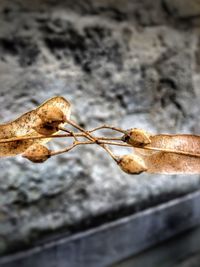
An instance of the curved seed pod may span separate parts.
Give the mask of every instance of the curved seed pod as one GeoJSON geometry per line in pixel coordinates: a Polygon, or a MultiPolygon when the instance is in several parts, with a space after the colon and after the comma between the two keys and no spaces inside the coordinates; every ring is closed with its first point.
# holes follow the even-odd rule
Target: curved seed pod
{"type": "Polygon", "coordinates": [[[169,135],[161,134],[150,137],[152,142],[147,146],[143,148],[134,148],[134,150],[139,156],[143,158],[148,168],[148,172],[151,173],[176,174],[188,173],[189,174],[196,174],[200,173],[200,136],[183,134],[177,135],[169,135]],[[164,151],[156,151],[155,148],[162,149],[164,151]],[[170,150],[173,152],[168,152],[164,150],[170,150]],[[177,152],[184,152],[182,154],[177,152]],[[154,150],[148,150],[152,148],[154,150]]]}
{"type": "Polygon", "coordinates": [[[50,150],[46,147],[40,144],[33,144],[26,150],[22,156],[25,158],[26,158],[35,163],[42,163],[48,159],[51,155],[51,154],[50,150]]]}
{"type": "MultiPolygon", "coordinates": [[[[62,97],[57,96],[50,99],[45,102],[40,106],[35,109],[24,114],[14,121],[4,124],[0,125],[0,141],[5,139],[13,138],[25,136],[29,137],[32,136],[42,136],[33,128],[38,126],[41,121],[40,115],[42,114],[41,110],[51,110],[55,108],[58,109],[68,118],[70,117],[71,107],[70,103],[62,97]]],[[[51,139],[47,138],[48,139],[43,139],[39,140],[35,139],[23,140],[24,141],[2,142],[0,144],[0,157],[5,156],[11,156],[16,155],[22,153],[31,145],[37,143],[46,143],[51,139]]]]}
{"type": "Polygon", "coordinates": [[[56,107],[52,106],[51,108],[42,108],[38,111],[38,115],[40,119],[38,119],[38,123],[37,125],[33,127],[39,134],[46,135],[50,135],[58,131],[58,126],[63,123],[64,123],[66,119],[62,110],[56,107]]]}
{"type": "Polygon", "coordinates": [[[155,153],[149,157],[145,157],[144,159],[148,168],[148,172],[151,173],[174,174],[182,174],[186,173],[191,174],[199,174],[200,172],[200,158],[183,155],[174,154],[174,153],[157,152],[155,153]]]}
{"type": "Polygon", "coordinates": [[[150,137],[151,135],[147,132],[141,129],[135,128],[128,130],[127,132],[122,138],[123,141],[127,142],[127,143],[136,147],[142,147],[146,145],[151,143],[150,137]]]}
{"type": "Polygon", "coordinates": [[[121,156],[119,160],[118,164],[123,171],[129,174],[139,174],[147,170],[147,168],[143,159],[137,155],[133,154],[126,154],[128,155],[121,156]]]}

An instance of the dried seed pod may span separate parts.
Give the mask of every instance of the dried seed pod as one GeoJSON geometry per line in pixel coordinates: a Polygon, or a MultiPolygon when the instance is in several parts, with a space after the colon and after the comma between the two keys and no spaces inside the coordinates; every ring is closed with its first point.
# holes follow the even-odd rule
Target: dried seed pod
{"type": "Polygon", "coordinates": [[[150,135],[151,136],[148,132],[147,132],[141,129],[135,128],[128,130],[127,132],[122,138],[123,141],[127,142],[127,143],[136,147],[142,147],[151,143],[150,135]]]}
{"type": "Polygon", "coordinates": [[[66,119],[64,114],[60,108],[53,106],[52,107],[48,107],[42,108],[38,111],[37,115],[39,116],[36,126],[32,127],[40,134],[45,135],[49,135],[54,133],[58,131],[58,126],[63,123],[64,123],[66,119]]]}
{"type": "Polygon", "coordinates": [[[164,134],[158,134],[160,135],[155,135],[151,137],[151,143],[147,146],[155,150],[147,150],[144,148],[134,148],[134,152],[144,159],[148,169],[147,173],[177,174],[182,174],[186,173],[191,174],[200,174],[200,135],[178,134],[174,135],[164,134]],[[155,148],[160,149],[164,151],[156,151],[155,148]],[[170,154],[164,150],[171,150],[170,154]],[[178,153],[178,151],[185,153],[185,154],[178,153]],[[191,152],[194,156],[190,155],[191,152]]]}
{"type": "Polygon", "coordinates": [[[25,158],[26,158],[35,163],[41,163],[47,160],[51,155],[50,150],[46,147],[40,144],[34,144],[27,149],[22,156],[25,158]]]}
{"type": "Polygon", "coordinates": [[[46,108],[42,108],[38,111],[38,115],[44,123],[64,123],[65,121],[65,117],[61,109],[60,109],[57,107],[54,106],[46,108]]]}
{"type": "Polygon", "coordinates": [[[146,165],[144,161],[141,157],[134,154],[126,154],[128,155],[121,156],[118,162],[118,164],[123,171],[129,174],[140,174],[142,172],[146,171],[147,169],[146,165]]]}
{"type": "Polygon", "coordinates": [[[40,134],[34,130],[34,127],[38,125],[41,120],[38,115],[42,109],[49,110],[53,109],[51,107],[56,107],[62,111],[68,119],[70,118],[71,108],[69,101],[60,96],[56,96],[48,100],[41,105],[35,109],[28,112],[24,114],[15,120],[11,122],[4,124],[0,124],[0,141],[1,139],[0,146],[0,157],[12,156],[23,153],[27,148],[35,143],[39,143],[43,144],[48,142],[52,139],[49,138],[37,140],[36,139],[20,141],[6,142],[2,141],[7,139],[23,137],[40,136],[40,134]]]}

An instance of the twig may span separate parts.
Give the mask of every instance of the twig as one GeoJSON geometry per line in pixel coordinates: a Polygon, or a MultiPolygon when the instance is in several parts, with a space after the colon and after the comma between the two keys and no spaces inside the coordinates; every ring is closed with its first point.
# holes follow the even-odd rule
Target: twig
{"type": "Polygon", "coordinates": [[[91,141],[93,141],[97,139],[94,137],[88,132],[83,128],[74,122],[70,120],[66,120],[66,122],[70,124],[72,126],[85,134],[85,137],[91,141]]]}
{"type": "Polygon", "coordinates": [[[65,121],[68,122],[68,123],[82,132],[85,133],[86,137],[90,140],[94,142],[103,148],[116,162],[117,160],[117,158],[116,157],[108,147],[104,144],[100,142],[99,143],[99,139],[98,137],[94,137],[91,133],[87,131],[83,128],[75,123],[75,122],[69,120],[65,121]]]}
{"type": "Polygon", "coordinates": [[[104,137],[98,136],[97,138],[101,140],[107,140],[114,141],[118,141],[125,142],[120,138],[122,137],[112,137],[114,138],[110,137],[104,137]]]}
{"type": "Polygon", "coordinates": [[[74,137],[74,140],[77,141],[78,141],[78,140],[74,132],[64,128],[64,127],[59,126],[59,128],[58,129],[68,133],[73,137],[74,137]]]}
{"type": "Polygon", "coordinates": [[[101,144],[105,144],[119,146],[130,147],[130,148],[134,146],[124,143],[115,142],[109,141],[99,140],[98,143],[101,144]]]}
{"type": "Polygon", "coordinates": [[[55,151],[51,151],[51,156],[53,156],[61,154],[67,152],[71,150],[79,144],[75,143],[73,144],[72,145],[67,147],[67,148],[61,150],[55,151]]]}
{"type": "MultiPolygon", "coordinates": [[[[15,142],[18,141],[31,140],[38,139],[38,140],[42,139],[57,138],[76,137],[84,137],[86,136],[85,133],[74,133],[74,135],[73,136],[70,132],[69,134],[59,134],[43,136],[26,136],[16,137],[5,139],[0,139],[0,144],[5,143],[15,142]]],[[[109,145],[111,145],[122,146],[131,148],[132,147],[134,148],[134,146],[125,143],[115,142],[110,141],[113,140],[117,140],[121,141],[121,139],[119,138],[113,138],[115,139],[102,137],[98,137],[90,141],[92,142],[80,142],[80,144],[92,144],[96,143],[104,148],[105,150],[105,146],[101,146],[106,144],[109,145]]],[[[183,155],[195,157],[200,157],[200,154],[196,154],[194,153],[176,150],[167,149],[161,148],[151,147],[146,146],[142,147],[135,147],[136,148],[144,149],[153,151],[157,151],[169,153],[173,153],[183,155]]]]}
{"type": "MultiPolygon", "coordinates": [[[[67,148],[60,150],[56,151],[52,151],[51,154],[51,156],[53,156],[61,154],[67,152],[71,150],[77,146],[80,145],[90,144],[94,144],[97,143],[93,141],[89,141],[83,142],[75,141],[72,145],[67,147],[67,148]]],[[[103,144],[101,144],[101,145],[113,159],[117,162],[118,162],[118,159],[108,147],[103,144]]]]}
{"type": "Polygon", "coordinates": [[[89,144],[93,144],[95,142],[86,141],[88,142],[83,142],[75,141],[72,145],[67,147],[64,149],[56,151],[52,151],[51,154],[51,156],[53,156],[61,154],[69,151],[76,147],[76,146],[81,145],[89,144]]]}
{"type": "MultiPolygon", "coordinates": [[[[3,143],[8,143],[12,142],[28,140],[41,139],[57,138],[61,138],[76,137],[77,140],[77,137],[85,137],[85,134],[81,133],[73,133],[73,136],[70,132],[70,134],[59,134],[49,135],[29,136],[14,137],[5,139],[0,139],[0,144],[3,143]]],[[[98,140],[118,140],[120,141],[122,139],[114,138],[100,137],[102,136],[98,137],[98,140]]]]}
{"type": "Polygon", "coordinates": [[[114,160],[118,163],[118,161],[119,161],[117,156],[115,155],[114,154],[106,145],[102,144],[101,143],[101,147],[105,149],[107,152],[112,158],[114,160]]]}
{"type": "Polygon", "coordinates": [[[90,133],[96,131],[103,129],[109,129],[117,131],[125,134],[126,132],[126,131],[120,128],[108,125],[105,124],[105,125],[100,126],[93,129],[89,131],[90,133]]]}
{"type": "Polygon", "coordinates": [[[153,151],[157,151],[169,153],[173,153],[183,155],[195,157],[200,157],[200,154],[199,154],[188,152],[176,150],[167,149],[163,148],[159,148],[153,147],[152,147],[145,146],[141,148],[144,149],[153,151]]]}
{"type": "MultiPolygon", "coordinates": [[[[97,130],[97,128],[95,128],[91,130],[87,131],[81,127],[80,126],[76,124],[76,127],[75,126],[74,121],[73,123],[73,127],[74,127],[77,128],[77,125],[79,128],[77,129],[81,131],[81,133],[75,133],[63,127],[59,127],[59,129],[68,133],[72,136],[77,137],[77,136],[80,137],[86,137],[87,139],[87,135],[97,130]],[[84,132],[82,131],[84,130],[84,132]]],[[[111,140],[116,141],[114,140],[121,141],[123,142],[122,137],[104,137],[100,136],[96,137],[95,135],[95,139],[96,138],[103,140],[111,140]]],[[[98,127],[99,129],[105,126],[102,126],[98,127]]],[[[92,136],[93,138],[94,136],[92,134],[92,136]]],[[[91,135],[89,136],[91,137],[91,135]]]]}
{"type": "Polygon", "coordinates": [[[37,139],[42,139],[57,138],[62,138],[71,137],[71,135],[67,134],[57,134],[53,135],[49,135],[33,136],[27,136],[15,137],[4,139],[0,139],[0,144],[3,143],[8,143],[18,141],[37,139]]]}

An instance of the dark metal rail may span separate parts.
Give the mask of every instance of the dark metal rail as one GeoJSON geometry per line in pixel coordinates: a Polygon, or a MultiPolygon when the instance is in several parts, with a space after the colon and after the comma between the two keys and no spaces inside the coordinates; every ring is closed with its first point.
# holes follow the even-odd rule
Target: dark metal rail
{"type": "Polygon", "coordinates": [[[16,254],[5,256],[0,258],[0,266],[3,267],[105,267],[137,254],[142,251],[158,243],[194,227],[200,225],[200,191],[198,191],[168,202],[164,204],[139,212],[138,213],[81,233],[75,235],[71,237],[66,237],[16,254]]]}

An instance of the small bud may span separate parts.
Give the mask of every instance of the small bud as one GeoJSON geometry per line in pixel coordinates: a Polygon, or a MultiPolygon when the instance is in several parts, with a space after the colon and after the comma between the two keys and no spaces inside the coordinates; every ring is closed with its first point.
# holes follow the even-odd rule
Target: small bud
{"type": "Polygon", "coordinates": [[[151,143],[150,137],[151,135],[147,132],[141,129],[135,128],[127,131],[127,132],[122,138],[123,141],[127,142],[127,143],[136,147],[142,147],[151,143]]]}
{"type": "Polygon", "coordinates": [[[41,163],[45,161],[51,156],[50,151],[48,148],[40,144],[34,144],[27,149],[22,156],[25,158],[26,158],[35,163],[41,163]]]}
{"type": "Polygon", "coordinates": [[[38,115],[41,119],[43,122],[48,123],[63,123],[65,121],[65,117],[63,113],[59,108],[55,107],[51,107],[51,108],[42,109],[42,108],[38,111],[38,115]]]}
{"type": "Polygon", "coordinates": [[[60,124],[65,122],[65,117],[63,113],[59,108],[55,107],[51,107],[50,109],[42,109],[38,111],[38,114],[39,118],[37,123],[36,126],[32,127],[40,134],[45,135],[50,135],[58,131],[58,127],[60,124]]]}
{"type": "Polygon", "coordinates": [[[140,157],[134,154],[128,154],[121,157],[120,158],[118,164],[123,171],[129,174],[140,174],[142,172],[146,171],[147,169],[146,165],[143,159],[140,157]]]}

